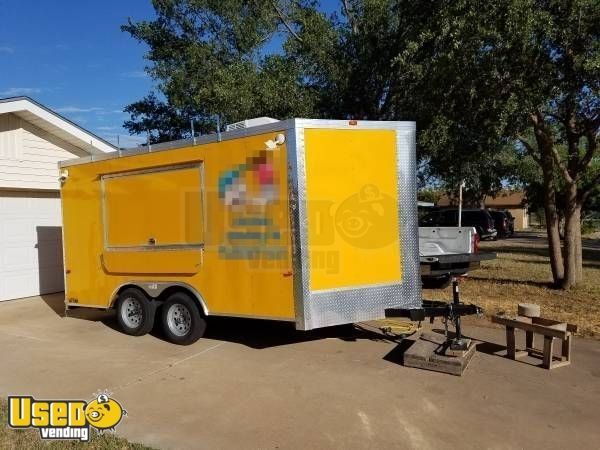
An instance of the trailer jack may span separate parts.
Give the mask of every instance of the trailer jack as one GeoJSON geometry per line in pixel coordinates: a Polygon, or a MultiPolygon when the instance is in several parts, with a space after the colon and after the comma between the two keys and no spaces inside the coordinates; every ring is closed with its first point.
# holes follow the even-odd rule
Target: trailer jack
{"type": "Polygon", "coordinates": [[[412,321],[422,321],[429,317],[432,323],[435,317],[441,317],[445,326],[445,335],[450,349],[454,351],[466,351],[469,345],[469,341],[463,338],[461,328],[461,316],[468,315],[481,315],[483,312],[482,308],[472,304],[465,304],[460,302],[459,281],[457,277],[452,277],[452,287],[453,297],[452,302],[448,303],[440,301],[423,300],[421,308],[412,309],[400,308],[389,308],[385,309],[385,315],[387,318],[398,317],[403,317],[408,318],[412,321]],[[455,335],[453,339],[449,340],[448,329],[448,325],[449,321],[453,324],[455,329],[455,335]]]}

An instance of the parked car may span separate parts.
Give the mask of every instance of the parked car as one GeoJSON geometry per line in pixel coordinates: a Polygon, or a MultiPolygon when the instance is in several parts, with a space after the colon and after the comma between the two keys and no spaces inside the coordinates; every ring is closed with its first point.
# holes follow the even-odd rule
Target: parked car
{"type": "MultiPolygon", "coordinates": [[[[498,238],[505,238],[511,235],[510,227],[510,223],[509,219],[505,211],[490,210],[489,212],[492,217],[494,221],[494,225],[498,233],[498,238]]],[[[513,220],[513,230],[514,228],[514,218],[513,220]]]]}
{"type": "MultiPolygon", "coordinates": [[[[475,228],[481,240],[488,239],[495,239],[498,233],[494,226],[494,220],[488,211],[483,209],[462,209],[462,216],[461,225],[475,228]]],[[[419,222],[419,226],[428,227],[440,227],[457,226],[458,222],[458,209],[445,209],[432,212],[423,217],[419,222]]]]}

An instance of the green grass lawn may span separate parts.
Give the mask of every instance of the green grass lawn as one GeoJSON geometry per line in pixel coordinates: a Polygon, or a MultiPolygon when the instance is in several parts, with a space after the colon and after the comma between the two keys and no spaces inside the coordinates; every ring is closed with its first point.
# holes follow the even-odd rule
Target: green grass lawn
{"type": "MultiPolygon", "coordinates": [[[[497,251],[497,259],[482,262],[480,269],[472,272],[461,283],[461,301],[468,303],[474,303],[484,308],[487,317],[501,311],[511,314],[516,314],[517,304],[523,302],[540,304],[542,312],[542,316],[575,324],[580,328],[577,335],[600,338],[600,249],[584,251],[584,281],[574,289],[567,291],[551,288],[552,279],[547,247],[544,243],[534,242],[530,243],[509,239],[482,243],[482,251],[497,251]]],[[[437,300],[441,299],[448,300],[452,298],[451,287],[444,290],[423,290],[423,298],[437,300]]]]}

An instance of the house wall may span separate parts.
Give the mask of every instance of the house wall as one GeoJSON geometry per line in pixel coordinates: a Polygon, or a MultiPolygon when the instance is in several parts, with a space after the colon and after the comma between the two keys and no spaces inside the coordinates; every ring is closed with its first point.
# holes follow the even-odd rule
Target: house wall
{"type": "Polygon", "coordinates": [[[0,114],[0,189],[30,189],[59,190],[57,162],[73,158],[80,150],[40,129],[14,114],[0,114]]]}
{"type": "Polygon", "coordinates": [[[527,209],[522,207],[516,208],[503,208],[507,210],[512,214],[515,219],[514,228],[515,226],[515,231],[521,231],[529,227],[529,223],[528,218],[527,209]]]}
{"type": "Polygon", "coordinates": [[[528,212],[527,208],[522,206],[506,205],[495,205],[491,206],[485,205],[489,208],[495,210],[509,211],[515,219],[514,226],[515,231],[521,231],[529,228],[529,219],[528,212]]]}

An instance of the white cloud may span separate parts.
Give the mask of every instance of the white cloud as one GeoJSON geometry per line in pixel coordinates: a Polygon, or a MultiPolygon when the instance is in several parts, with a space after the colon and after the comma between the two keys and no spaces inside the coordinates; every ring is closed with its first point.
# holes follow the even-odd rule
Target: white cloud
{"type": "Polygon", "coordinates": [[[99,112],[103,111],[103,109],[99,107],[94,107],[84,108],[73,106],[64,106],[66,107],[61,107],[53,109],[57,112],[62,113],[84,113],[99,112]]]}
{"type": "Polygon", "coordinates": [[[148,78],[148,74],[145,71],[139,70],[135,71],[130,71],[122,73],[121,76],[128,78],[148,78]]]}
{"type": "Polygon", "coordinates": [[[114,115],[125,114],[122,110],[107,109],[103,107],[83,107],[72,105],[68,105],[66,106],[58,107],[54,107],[53,110],[59,113],[68,114],[94,114],[99,121],[104,121],[106,116],[114,115]]]}
{"type": "Polygon", "coordinates": [[[98,129],[96,130],[103,131],[113,131],[117,130],[122,131],[122,127],[118,126],[100,126],[96,128],[98,129]]]}
{"type": "Polygon", "coordinates": [[[35,94],[42,92],[42,89],[38,88],[24,87],[10,87],[3,91],[0,91],[0,96],[10,97],[19,96],[23,96],[35,94]]]}
{"type": "Polygon", "coordinates": [[[0,53],[14,54],[14,48],[7,46],[0,46],[0,53]]]}
{"type": "Polygon", "coordinates": [[[99,115],[120,114],[124,114],[125,113],[121,110],[111,110],[99,109],[101,110],[95,112],[99,115]]]}

